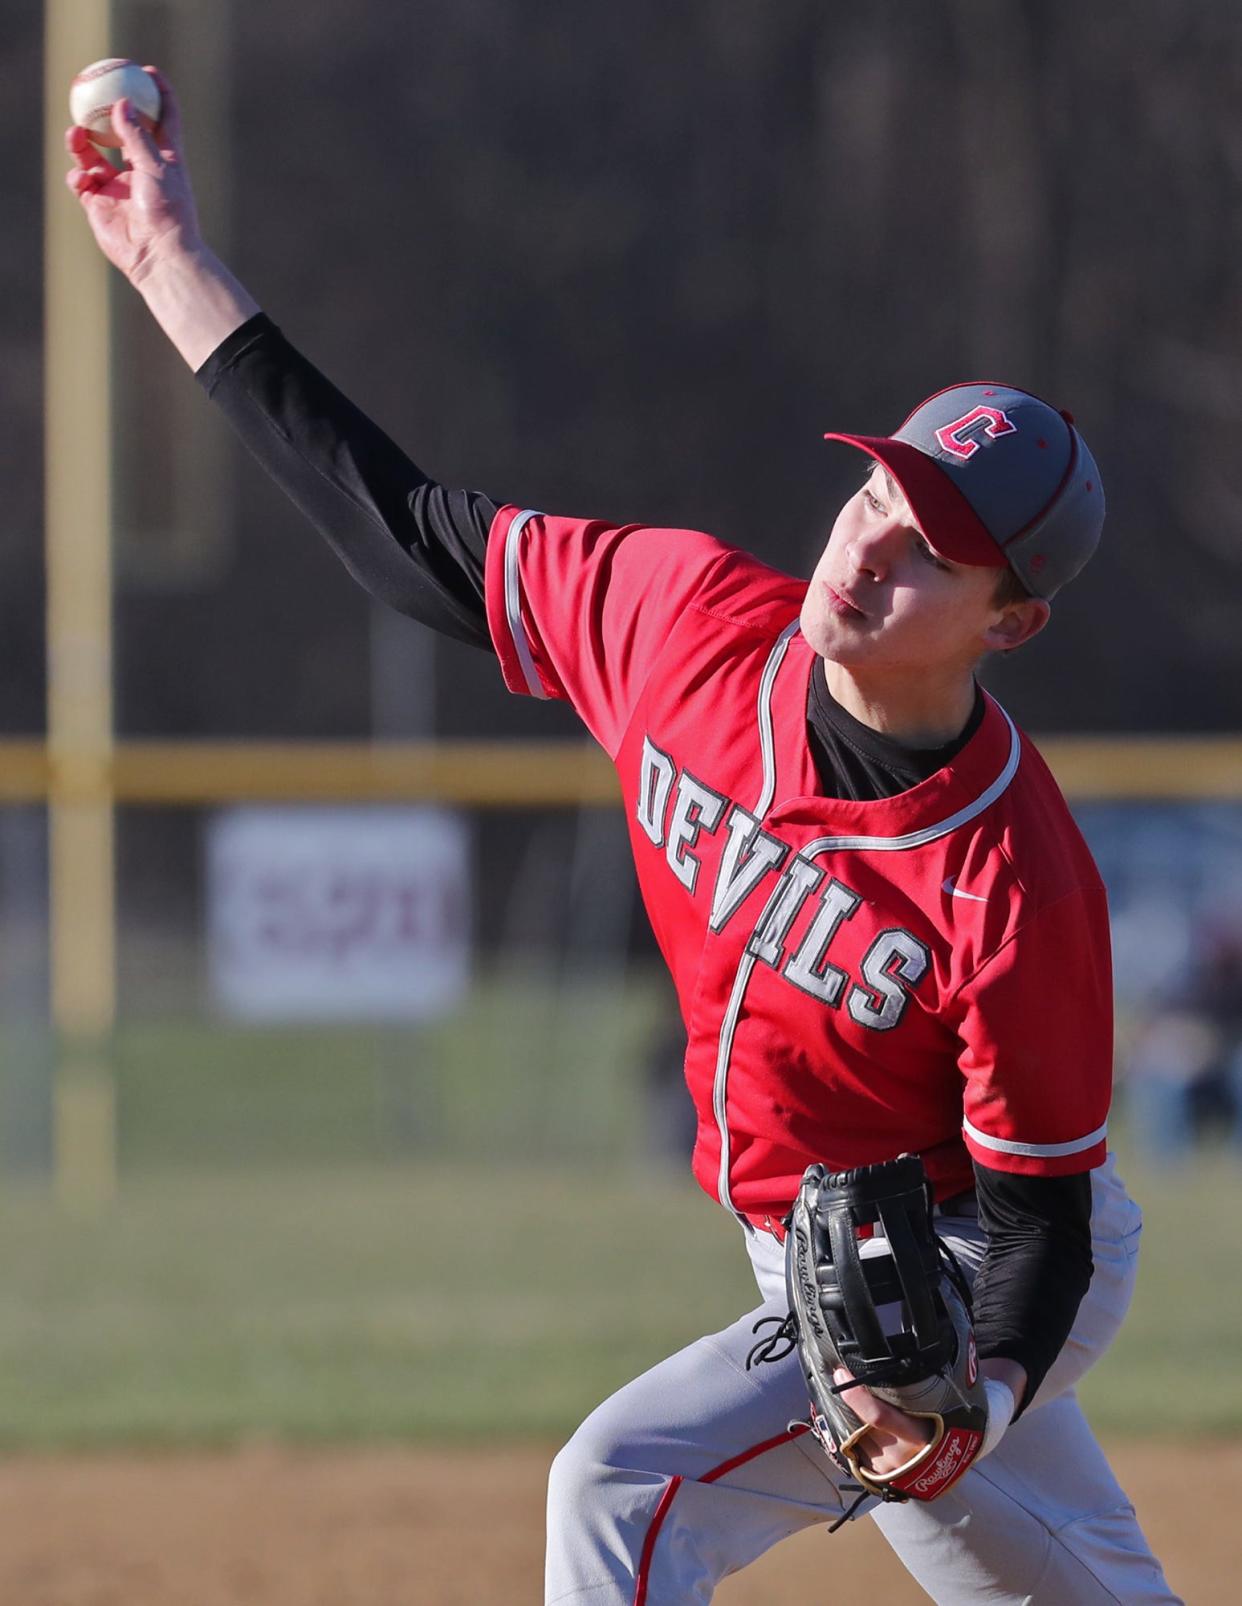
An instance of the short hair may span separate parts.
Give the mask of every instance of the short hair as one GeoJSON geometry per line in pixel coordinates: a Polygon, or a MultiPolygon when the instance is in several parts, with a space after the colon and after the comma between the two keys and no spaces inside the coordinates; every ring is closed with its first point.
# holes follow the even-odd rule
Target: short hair
{"type": "Polygon", "coordinates": [[[1032,594],[1014,569],[1007,564],[999,573],[993,596],[993,604],[998,607],[1005,607],[1030,599],[1032,594]]]}

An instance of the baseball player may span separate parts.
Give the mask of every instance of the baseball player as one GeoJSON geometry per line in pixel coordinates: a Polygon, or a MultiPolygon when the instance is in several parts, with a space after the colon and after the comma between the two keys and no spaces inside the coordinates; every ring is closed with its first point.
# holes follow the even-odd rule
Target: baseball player
{"type": "MultiPolygon", "coordinates": [[[[757,1322],[786,1314],[782,1223],[808,1164],[847,1168],[917,1153],[935,1190],[937,1228],[971,1278],[989,1418],[982,1456],[940,1499],[875,1509],[886,1538],[937,1602],[1145,1606],[1176,1601],[1078,1407],[1074,1386],[1114,1338],[1133,1289],[1140,1221],[1105,1148],[1111,1060],[1109,939],[1104,887],[1040,755],[974,677],[985,654],[1019,648],[1048,623],[1051,598],[1091,556],[1105,513],[1099,472],[1070,415],[999,382],[955,385],[919,405],[893,436],[834,435],[867,455],[867,477],[836,515],[808,583],[701,533],[548,515],[435,484],[286,341],[199,237],[172,88],[160,77],[166,120],[153,139],[120,103],[114,117],[129,169],[117,170],[75,129],[69,182],[104,253],[129,279],[217,405],[371,593],[444,632],[493,652],[511,692],[570,702],[617,765],[642,895],[677,991],[688,1038],[686,1074],[698,1115],[694,1175],[731,1217],[754,1266],[758,1308],[651,1369],[597,1409],[554,1461],[549,1485],[546,1601],[611,1606],[709,1601],[716,1583],[792,1532],[843,1514],[842,1475],[805,1430],[806,1392],[796,1356],[748,1368],[757,1322]]],[[[851,1403],[870,1428],[865,1455],[877,1475],[906,1461],[926,1439],[921,1422],[857,1389],[851,1403]]]]}

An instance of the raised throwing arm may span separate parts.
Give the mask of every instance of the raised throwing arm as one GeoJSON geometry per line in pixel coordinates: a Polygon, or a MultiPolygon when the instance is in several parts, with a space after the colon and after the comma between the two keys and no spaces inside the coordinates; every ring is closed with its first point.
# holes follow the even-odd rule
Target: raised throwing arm
{"type": "Polygon", "coordinates": [[[180,117],[173,88],[156,68],[146,68],[160,88],[163,120],[152,136],[133,118],[128,101],[115,104],[113,122],[127,166],[116,167],[80,127],[67,130],[66,143],[74,164],[66,176],[102,252],[141,295],[170,340],[251,452],[333,548],[356,580],[376,598],[447,635],[486,649],[491,646],[483,606],[483,554],[497,504],[479,492],[447,489],[433,481],[376,425],[280,334],[252,297],[203,242],[185,159],[180,117]]]}

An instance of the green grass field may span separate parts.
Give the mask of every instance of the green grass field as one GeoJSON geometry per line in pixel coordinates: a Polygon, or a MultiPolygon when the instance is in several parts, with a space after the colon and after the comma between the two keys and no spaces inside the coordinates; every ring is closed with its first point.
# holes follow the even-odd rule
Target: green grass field
{"type": "MultiPolygon", "coordinates": [[[[615,1386],[699,1333],[731,1320],[753,1297],[747,1262],[731,1222],[685,1181],[630,1170],[587,1181],[584,1172],[493,1163],[483,1154],[469,1167],[415,1159],[401,1165],[285,1167],[265,1175],[247,1171],[143,1174],[127,1180],[118,1203],[93,1222],[75,1221],[55,1212],[41,1186],[8,1187],[0,1209],[0,1435],[6,1448],[227,1442],[263,1436],[302,1441],[558,1436],[615,1386]]],[[[1107,1432],[1242,1433],[1242,1389],[1235,1361],[1242,1314],[1232,1223],[1242,1185],[1229,1162],[1216,1156],[1173,1180],[1140,1186],[1149,1219],[1139,1296],[1123,1336],[1084,1390],[1094,1421],[1107,1432]]]]}
{"type": "Polygon", "coordinates": [[[641,1144],[638,1077],[668,995],[648,976],[575,977],[556,989],[544,971],[513,966],[479,980],[462,1010],[420,1030],[372,1027],[250,1027],[179,1017],[122,1023],[114,1044],[122,1168],[138,1174],[152,1168],[253,1169],[368,1163],[416,1153],[437,1156],[494,1152],[525,1159],[553,1156],[632,1158],[641,1144]]]}
{"type": "MultiPolygon", "coordinates": [[[[640,1068],[659,1019],[660,994],[641,979],[553,991],[511,975],[479,989],[467,1012],[419,1035],[225,1027],[190,1018],[126,1023],[114,1043],[121,1180],[118,1200],[89,1221],[59,1211],[31,1146],[26,1175],[12,1160],[38,1091],[37,1060],[11,1037],[0,1089],[0,1128],[10,1165],[0,1184],[0,1443],[12,1447],[219,1443],[261,1437],[311,1441],[557,1437],[616,1386],[679,1346],[749,1309],[755,1294],[738,1229],[696,1189],[679,1159],[659,1167],[641,1158],[670,1106],[645,1098],[640,1068]]],[[[1205,1152],[1192,1168],[1161,1178],[1123,1167],[1148,1216],[1139,1296],[1120,1341],[1083,1390],[1096,1421],[1107,1431],[1242,1434],[1242,1383],[1235,1365],[1242,1315],[1233,1223],[1242,1210],[1242,1166],[1222,1152],[1205,1152]]]]}

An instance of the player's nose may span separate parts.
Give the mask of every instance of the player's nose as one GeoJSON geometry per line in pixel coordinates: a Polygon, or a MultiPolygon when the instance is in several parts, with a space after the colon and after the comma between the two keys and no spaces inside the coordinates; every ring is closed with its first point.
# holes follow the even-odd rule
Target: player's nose
{"type": "Polygon", "coordinates": [[[872,579],[882,579],[887,573],[896,555],[902,527],[894,520],[886,520],[881,523],[872,524],[856,533],[850,545],[849,554],[851,562],[856,572],[872,579]]]}

